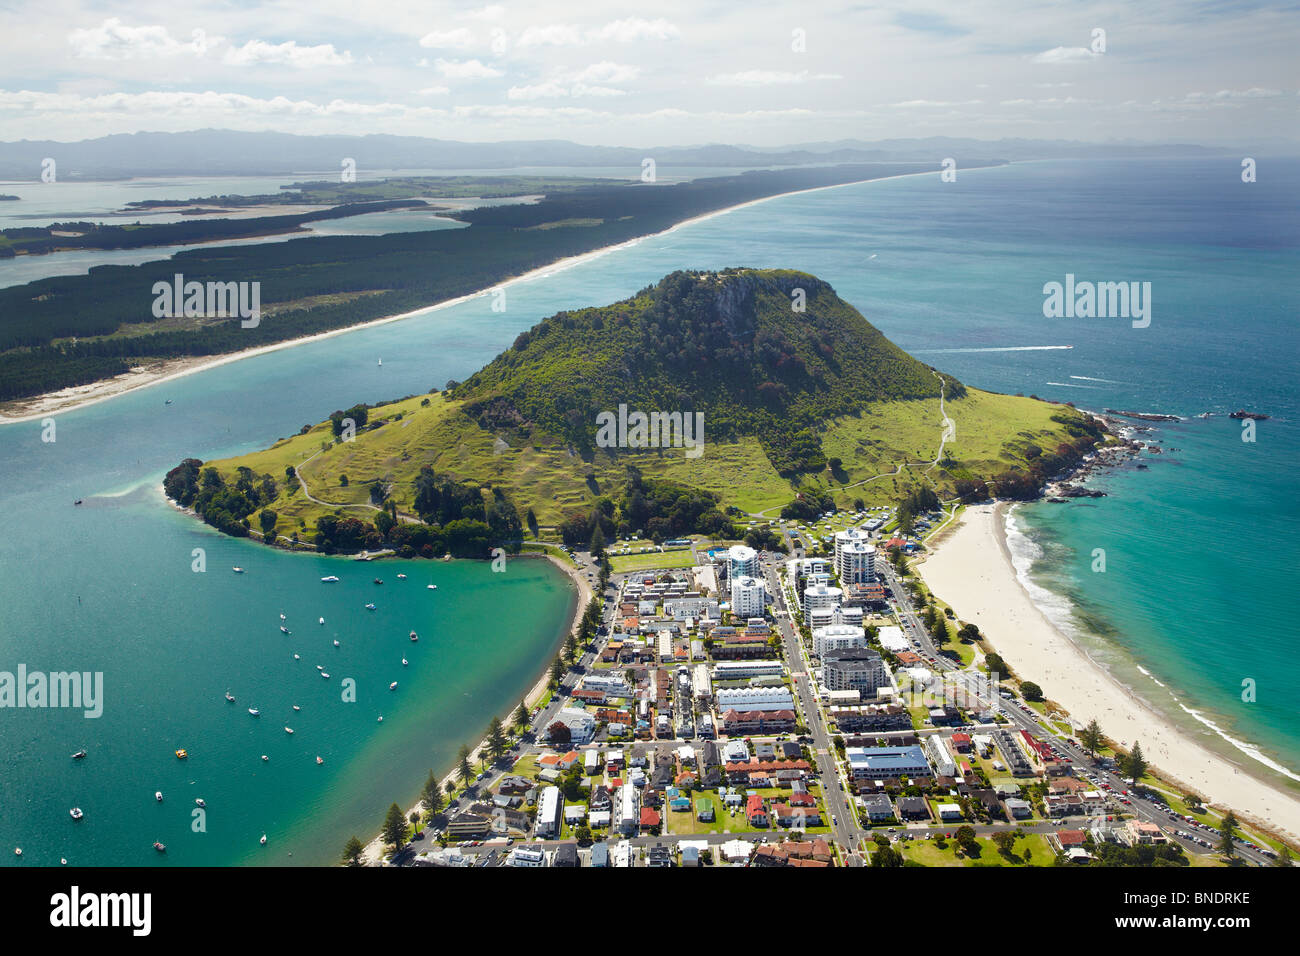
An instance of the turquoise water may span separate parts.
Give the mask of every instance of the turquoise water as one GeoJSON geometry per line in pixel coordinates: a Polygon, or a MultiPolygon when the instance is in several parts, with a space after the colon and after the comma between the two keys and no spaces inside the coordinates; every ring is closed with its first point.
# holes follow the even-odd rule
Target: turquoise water
{"type": "Polygon", "coordinates": [[[1300,737],[1290,727],[1285,695],[1298,676],[1285,586],[1299,559],[1300,519],[1289,479],[1300,457],[1293,378],[1296,364],[1297,163],[1272,161],[1255,186],[1240,185],[1231,163],[1049,163],[961,173],[955,185],[927,176],[784,197],[702,222],[509,287],[506,312],[492,312],[490,298],[231,364],[58,417],[57,443],[42,444],[40,422],[0,428],[0,510],[7,532],[0,544],[0,659],[5,667],[104,669],[110,707],[98,723],[55,712],[0,712],[2,750],[20,758],[0,775],[0,846],[23,844],[32,861],[155,864],[149,842],[164,840],[170,862],[287,861],[255,846],[261,831],[297,862],[329,861],[350,833],[369,836],[389,802],[413,800],[427,764],[439,766],[499,708],[516,698],[548,654],[572,598],[566,584],[541,565],[515,561],[500,582],[483,566],[413,564],[411,594],[397,595],[396,567],[275,553],[215,535],[169,509],[153,491],[164,471],[185,455],[207,458],[264,446],[339,407],[427,390],[482,366],[526,328],[558,310],[621,299],[677,267],[784,266],[817,272],[896,342],[972,385],[1105,406],[1192,415],[1242,406],[1271,414],[1250,446],[1228,418],[1191,419],[1151,433],[1179,451],[1151,458],[1149,471],[1125,470],[1100,479],[1111,497],[1021,512],[1039,559],[1034,575],[1074,602],[1049,610],[1092,634],[1092,646],[1157,704],[1185,717],[1168,693],[1281,766],[1300,767],[1300,737]],[[1097,280],[1153,281],[1152,327],[1137,331],[1121,320],[1044,320],[1041,286],[1068,273],[1097,280]],[[337,704],[337,669],[328,684],[313,673],[334,651],[322,633],[336,628],[361,686],[384,700],[388,679],[402,681],[381,726],[367,703],[337,704]],[[493,641],[493,653],[473,666],[447,658],[391,673],[411,626],[459,642],[493,641]],[[203,838],[186,830],[193,796],[208,800],[210,828],[203,838]],[[492,590],[517,571],[537,577],[515,602],[492,590]],[[282,734],[284,707],[302,704],[293,739],[282,734]],[[1094,547],[1108,550],[1106,575],[1087,571],[1094,547]],[[1241,678],[1258,680],[1258,702],[1240,702],[1241,678]],[[207,547],[207,574],[190,571],[192,548],[207,547]],[[324,565],[358,582],[319,585],[324,565]],[[294,665],[286,645],[301,641],[315,652],[294,665]],[[414,707],[421,666],[437,672],[414,707]],[[254,727],[244,708],[256,696],[264,715],[254,727]],[[73,800],[87,812],[78,829],[66,817],[73,800]],[[439,574],[439,591],[427,592],[417,572],[439,574]],[[82,745],[92,756],[75,765],[66,756],[82,745]],[[170,753],[180,745],[196,755],[182,765],[170,753]],[[1049,351],[971,351],[1066,345],[1049,351]],[[278,633],[281,610],[295,634],[278,633]]]}

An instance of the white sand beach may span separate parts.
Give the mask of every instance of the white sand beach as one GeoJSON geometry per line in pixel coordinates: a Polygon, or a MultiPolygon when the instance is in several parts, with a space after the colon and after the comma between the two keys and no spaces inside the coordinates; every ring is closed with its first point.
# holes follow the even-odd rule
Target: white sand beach
{"type": "Polygon", "coordinates": [[[959,522],[915,568],[935,594],[951,605],[960,619],[974,623],[1019,677],[1039,683],[1046,697],[1064,707],[1075,720],[1085,723],[1094,717],[1108,737],[1126,746],[1138,740],[1148,761],[1162,776],[1176,781],[1218,808],[1232,808],[1239,817],[1294,841],[1300,833],[1300,801],[1197,742],[1194,736],[1153,711],[1129,688],[1122,685],[1049,621],[1035,605],[1018,578],[1005,541],[1005,504],[967,507],[959,522]]]}

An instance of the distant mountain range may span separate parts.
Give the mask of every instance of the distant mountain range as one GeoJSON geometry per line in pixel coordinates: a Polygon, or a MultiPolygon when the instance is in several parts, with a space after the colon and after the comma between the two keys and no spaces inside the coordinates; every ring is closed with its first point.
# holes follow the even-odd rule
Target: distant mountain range
{"type": "Polygon", "coordinates": [[[26,141],[0,143],[0,179],[38,181],[45,157],[56,159],[59,180],[111,179],[140,176],[333,174],[345,158],[355,159],[358,170],[513,168],[523,166],[626,166],[639,172],[643,158],[652,157],[658,166],[720,166],[742,168],[765,166],[892,161],[935,163],[950,155],[963,164],[987,161],[1061,158],[1182,157],[1232,152],[1193,145],[1152,145],[1129,142],[1102,144],[1052,140],[1007,139],[992,141],[941,137],[870,142],[855,140],[801,144],[787,147],[759,147],[716,144],[666,147],[623,147],[589,146],[562,140],[547,140],[474,143],[396,135],[303,135],[206,129],[186,132],[146,132],[113,135],[76,142],[26,141]]]}

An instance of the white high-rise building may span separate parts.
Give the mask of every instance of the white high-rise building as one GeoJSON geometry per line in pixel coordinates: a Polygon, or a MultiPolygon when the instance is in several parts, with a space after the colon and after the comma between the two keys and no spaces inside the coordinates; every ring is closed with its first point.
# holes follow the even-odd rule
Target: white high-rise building
{"type": "Polygon", "coordinates": [[[765,581],[751,576],[739,576],[731,578],[731,611],[734,618],[762,617],[765,613],[766,595],[767,595],[765,581]]]}
{"type": "Polygon", "coordinates": [[[874,582],[876,549],[869,541],[870,537],[868,533],[859,529],[849,529],[835,534],[834,549],[834,564],[840,583],[846,587],[853,584],[874,582]]]}
{"type": "Polygon", "coordinates": [[[805,613],[821,608],[831,609],[842,603],[842,589],[824,584],[816,584],[806,587],[803,594],[804,607],[805,613]]]}
{"type": "Polygon", "coordinates": [[[813,652],[816,656],[824,658],[828,652],[835,650],[866,647],[865,628],[843,624],[832,624],[828,626],[813,628],[813,652]]]}
{"type": "Polygon", "coordinates": [[[759,570],[758,555],[754,549],[744,545],[733,545],[728,552],[728,566],[729,576],[732,581],[740,577],[753,577],[757,575],[759,570]]]}

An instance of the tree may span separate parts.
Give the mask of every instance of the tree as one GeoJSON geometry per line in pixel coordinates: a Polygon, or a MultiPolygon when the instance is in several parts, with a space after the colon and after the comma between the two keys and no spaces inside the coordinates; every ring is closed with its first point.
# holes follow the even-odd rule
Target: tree
{"type": "Polygon", "coordinates": [[[259,516],[259,524],[265,538],[274,538],[274,532],[278,518],[277,512],[268,508],[262,510],[259,516]]]}
{"type": "Polygon", "coordinates": [[[569,727],[561,721],[556,721],[548,727],[547,734],[549,738],[553,743],[567,745],[571,740],[572,735],[569,727]]]}
{"type": "Polygon", "coordinates": [[[1015,840],[1015,836],[1011,831],[1001,830],[993,835],[992,840],[999,852],[1005,856],[1010,856],[1014,846],[1015,840]]]}
{"type": "Polygon", "coordinates": [[[463,783],[468,786],[474,775],[472,767],[470,763],[471,750],[468,746],[463,744],[460,749],[458,756],[458,766],[457,773],[463,783]]]}
{"type": "Polygon", "coordinates": [[[494,759],[499,759],[506,751],[507,743],[502,722],[499,717],[494,716],[490,722],[487,739],[488,745],[488,751],[494,759]]]}
{"type": "Polygon", "coordinates": [[[1236,857],[1235,833],[1239,822],[1230,809],[1220,822],[1219,831],[1220,835],[1218,848],[1227,858],[1232,859],[1236,857]]]}
{"type": "Polygon", "coordinates": [[[901,868],[904,864],[903,855],[886,843],[885,845],[877,845],[877,849],[871,855],[871,866],[882,868],[901,868]]]}
{"type": "Polygon", "coordinates": [[[580,824],[575,830],[575,836],[578,843],[585,846],[592,842],[592,832],[587,824],[580,824]]]}
{"type": "Polygon", "coordinates": [[[360,840],[356,836],[352,836],[347,842],[342,854],[342,860],[346,866],[361,866],[361,858],[364,848],[360,840]]]}
{"type": "Polygon", "coordinates": [[[409,821],[413,824],[415,833],[418,835],[421,816],[418,810],[413,810],[409,816],[409,821]]]}
{"type": "Polygon", "coordinates": [[[1189,793],[1183,796],[1183,801],[1188,807],[1193,809],[1201,807],[1203,804],[1203,800],[1198,795],[1189,793]]]}
{"type": "Polygon", "coordinates": [[[530,713],[525,700],[521,701],[516,710],[514,716],[514,723],[517,729],[521,730],[526,729],[530,721],[530,713]]]}
{"type": "Polygon", "coordinates": [[[1288,847],[1284,844],[1272,865],[1276,867],[1292,867],[1292,856],[1288,847]]]}
{"type": "Polygon", "coordinates": [[[401,809],[397,804],[393,803],[389,809],[382,830],[384,842],[391,845],[400,850],[406,841],[407,821],[401,809]]]}
{"type": "Polygon", "coordinates": [[[552,683],[558,685],[562,678],[566,669],[564,660],[558,656],[552,663],[550,670],[550,678],[552,683]]]}
{"type": "Polygon", "coordinates": [[[932,626],[932,636],[933,640],[936,645],[942,645],[947,643],[951,636],[949,627],[942,614],[934,614],[934,622],[932,626]]]}
{"type": "Polygon", "coordinates": [[[441,810],[443,806],[443,791],[434,773],[431,769],[421,792],[421,800],[431,817],[436,816],[441,810]]]}
{"type": "Polygon", "coordinates": [[[1102,747],[1103,735],[1097,720],[1093,718],[1080,732],[1080,742],[1085,750],[1090,754],[1094,754],[1102,747]]]}
{"type": "Polygon", "coordinates": [[[1026,681],[1021,683],[1020,688],[1022,697],[1027,701],[1036,702],[1041,702],[1043,699],[1043,692],[1040,686],[1033,682],[1026,681]]]}
{"type": "Polygon", "coordinates": [[[976,835],[973,827],[966,825],[959,826],[955,833],[956,840],[961,848],[968,853],[976,847],[976,835]]]}
{"type": "Polygon", "coordinates": [[[1132,750],[1122,762],[1121,767],[1125,776],[1132,778],[1135,786],[1147,772],[1147,765],[1139,743],[1135,741],[1132,750]]]}

